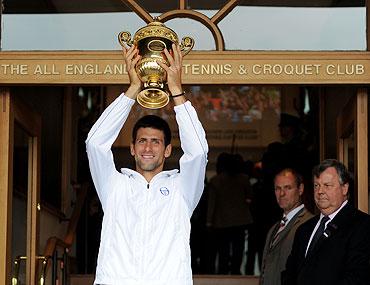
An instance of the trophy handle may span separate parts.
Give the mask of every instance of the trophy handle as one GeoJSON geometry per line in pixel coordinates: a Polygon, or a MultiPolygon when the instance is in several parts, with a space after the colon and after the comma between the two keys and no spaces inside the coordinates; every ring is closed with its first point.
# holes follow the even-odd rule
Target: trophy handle
{"type": "Polygon", "coordinates": [[[122,47],[126,47],[127,44],[130,48],[132,46],[133,42],[131,39],[131,34],[128,32],[120,32],[118,35],[118,40],[120,44],[122,47]]]}
{"type": "Polygon", "coordinates": [[[192,49],[195,43],[193,38],[189,37],[183,37],[180,46],[180,48],[182,52],[183,56],[184,56],[189,53],[192,49]]]}

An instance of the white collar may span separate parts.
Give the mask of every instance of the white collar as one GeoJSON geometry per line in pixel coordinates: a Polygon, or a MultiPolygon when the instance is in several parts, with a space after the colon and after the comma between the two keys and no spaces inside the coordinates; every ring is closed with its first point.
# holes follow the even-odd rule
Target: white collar
{"type": "MultiPolygon", "coordinates": [[[[130,176],[138,177],[137,176],[143,177],[140,173],[132,169],[128,168],[121,168],[121,173],[130,176]]],[[[157,176],[160,176],[165,175],[170,176],[174,174],[179,172],[179,170],[178,169],[174,169],[172,170],[162,171],[154,176],[153,178],[157,176]]]]}
{"type": "Polygon", "coordinates": [[[304,204],[302,204],[300,205],[289,212],[288,214],[283,216],[284,217],[288,218],[287,219],[286,225],[287,224],[288,224],[293,217],[302,209],[304,208],[304,204]]]}

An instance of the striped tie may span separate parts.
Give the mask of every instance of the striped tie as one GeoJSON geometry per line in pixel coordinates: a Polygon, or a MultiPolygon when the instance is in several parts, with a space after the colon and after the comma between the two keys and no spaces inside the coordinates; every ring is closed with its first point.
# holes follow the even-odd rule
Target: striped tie
{"type": "Polygon", "coordinates": [[[270,248],[275,245],[276,242],[278,238],[280,233],[284,228],[286,224],[286,222],[289,220],[285,217],[284,216],[280,222],[279,228],[278,229],[274,235],[274,236],[271,242],[270,247],[270,248]]]}

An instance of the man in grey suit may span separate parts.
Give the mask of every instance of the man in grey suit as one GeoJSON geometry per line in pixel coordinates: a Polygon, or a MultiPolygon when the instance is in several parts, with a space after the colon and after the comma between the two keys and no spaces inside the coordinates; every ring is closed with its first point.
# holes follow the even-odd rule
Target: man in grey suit
{"type": "Polygon", "coordinates": [[[286,262],[291,250],[296,230],[300,225],[313,216],[303,205],[301,199],[304,190],[303,177],[293,169],[287,168],[281,171],[275,176],[274,181],[275,194],[277,202],[283,211],[283,215],[282,220],[273,225],[269,231],[266,239],[263,256],[260,283],[260,285],[281,285],[281,273],[285,268],[286,262]]]}

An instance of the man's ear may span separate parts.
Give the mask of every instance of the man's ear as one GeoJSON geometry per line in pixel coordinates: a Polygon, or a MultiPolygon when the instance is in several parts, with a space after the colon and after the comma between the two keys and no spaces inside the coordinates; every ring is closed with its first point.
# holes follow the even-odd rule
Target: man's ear
{"type": "Polygon", "coordinates": [[[349,185],[349,183],[345,183],[345,184],[341,186],[342,191],[343,195],[348,195],[349,185]]]}
{"type": "Polygon", "coordinates": [[[304,193],[304,185],[302,182],[298,188],[300,196],[304,193]]]}
{"type": "Polygon", "coordinates": [[[172,145],[170,144],[166,146],[164,154],[165,158],[167,158],[171,155],[172,149],[172,145]]]}
{"type": "Polygon", "coordinates": [[[130,152],[132,156],[135,156],[135,152],[134,145],[133,143],[130,143],[130,152]]]}

